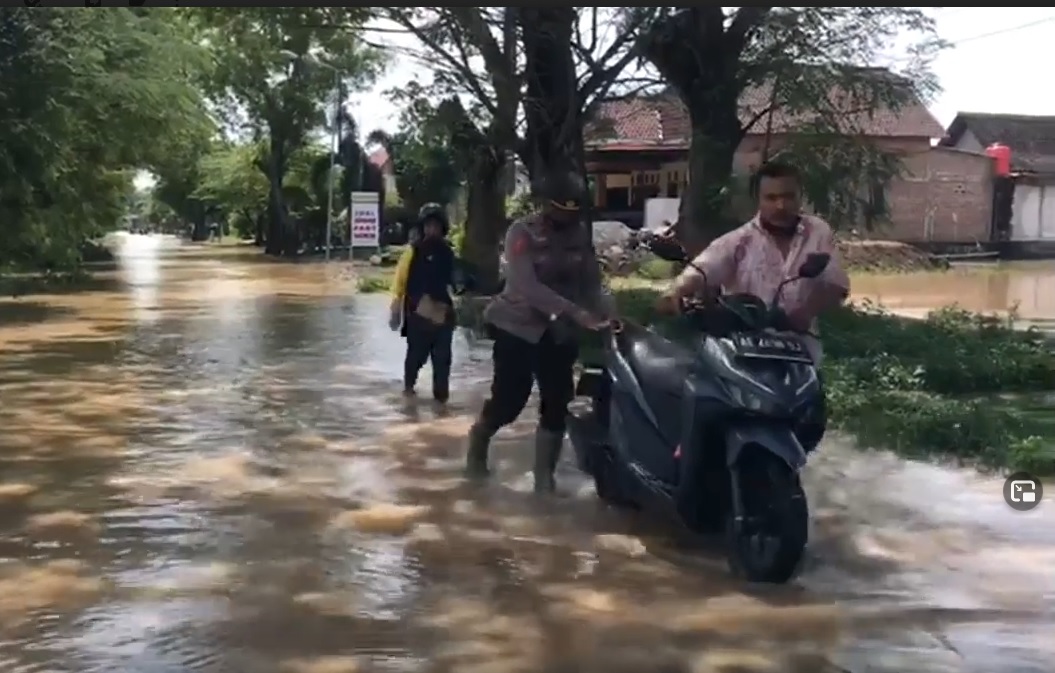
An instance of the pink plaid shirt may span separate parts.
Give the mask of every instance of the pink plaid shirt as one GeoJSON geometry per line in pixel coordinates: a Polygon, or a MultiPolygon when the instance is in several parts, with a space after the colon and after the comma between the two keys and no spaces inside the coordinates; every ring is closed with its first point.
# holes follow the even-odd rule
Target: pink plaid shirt
{"type": "MultiPolygon", "coordinates": [[[[749,293],[770,302],[782,281],[796,276],[798,268],[810,253],[823,252],[833,255],[831,261],[822,275],[815,279],[803,279],[787,285],[782,292],[780,304],[787,312],[805,314],[813,321],[811,331],[816,332],[816,316],[822,311],[838,303],[849,292],[849,279],[838,258],[831,227],[819,217],[804,215],[800,221],[786,257],[771,236],[760,225],[757,217],[712,242],[693,262],[706,273],[709,287],[721,287],[725,293],[749,293]]],[[[807,337],[807,344],[816,362],[820,363],[822,355],[819,341],[807,337]]],[[[682,276],[700,276],[697,270],[688,265],[682,276]]]]}

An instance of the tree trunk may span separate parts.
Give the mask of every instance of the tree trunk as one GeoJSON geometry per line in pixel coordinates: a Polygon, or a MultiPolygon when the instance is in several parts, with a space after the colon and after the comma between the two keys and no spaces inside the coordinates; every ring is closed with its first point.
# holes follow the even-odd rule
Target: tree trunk
{"type": "Polygon", "coordinates": [[[197,242],[206,241],[209,237],[209,231],[204,212],[196,214],[192,223],[191,240],[197,242]]]}
{"type": "Polygon", "coordinates": [[[584,176],[581,107],[578,95],[578,85],[572,51],[572,27],[577,15],[573,7],[557,8],[521,8],[525,66],[526,94],[524,103],[527,128],[526,164],[530,175],[534,178],[544,172],[555,171],[574,172],[584,176]]]}
{"type": "Polygon", "coordinates": [[[715,5],[681,9],[655,23],[643,37],[644,53],[686,106],[691,121],[691,136],[689,158],[689,187],[680,202],[678,229],[679,237],[690,252],[696,252],[730,228],[728,209],[734,155],[743,137],[739,116],[739,100],[744,86],[740,61],[752,29],[761,24],[771,8],[740,8],[730,24],[723,9],[715,5]]]}
{"type": "Polygon", "coordinates": [[[281,142],[272,137],[267,160],[269,187],[269,201],[268,205],[269,225],[265,253],[273,256],[295,255],[297,251],[297,241],[288,213],[282,189],[285,170],[285,154],[281,142]]]}
{"type": "Polygon", "coordinates": [[[463,252],[465,260],[473,266],[481,292],[489,293],[498,286],[499,266],[499,242],[503,239],[506,228],[505,196],[502,187],[502,178],[505,161],[500,153],[491,148],[480,148],[476,153],[469,174],[467,198],[467,219],[463,252]]]}
{"type": "Polygon", "coordinates": [[[694,96],[685,100],[691,123],[691,136],[688,165],[689,187],[681,197],[679,209],[678,235],[686,249],[695,255],[713,240],[732,228],[728,208],[734,159],[741,137],[741,129],[737,113],[737,100],[715,100],[712,87],[710,97],[694,96]]]}

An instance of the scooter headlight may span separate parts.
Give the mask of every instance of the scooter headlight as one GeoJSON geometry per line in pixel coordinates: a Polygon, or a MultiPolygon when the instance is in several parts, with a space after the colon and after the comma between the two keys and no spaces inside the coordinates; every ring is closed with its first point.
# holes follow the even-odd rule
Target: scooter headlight
{"type": "Polygon", "coordinates": [[[726,380],[726,391],[732,401],[744,409],[749,411],[762,413],[772,409],[772,405],[755,392],[741,385],[726,380]]]}

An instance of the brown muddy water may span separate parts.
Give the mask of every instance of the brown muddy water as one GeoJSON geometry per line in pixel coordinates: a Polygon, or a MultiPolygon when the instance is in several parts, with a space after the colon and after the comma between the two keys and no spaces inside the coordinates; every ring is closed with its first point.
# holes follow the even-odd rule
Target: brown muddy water
{"type": "Polygon", "coordinates": [[[0,670],[10,673],[76,672],[345,673],[352,671],[522,672],[535,671],[898,671],[1052,672],[1055,613],[1055,533],[1050,502],[1029,513],[1015,513],[1002,502],[1001,481],[853,450],[845,439],[831,438],[808,469],[814,518],[813,545],[802,578],[792,586],[754,590],[728,578],[718,550],[636,515],[603,508],[571,465],[561,466],[562,497],[540,502],[528,493],[530,418],[503,432],[496,443],[497,476],[486,488],[468,488],[459,477],[466,431],[485,388],[487,350],[458,339],[454,398],[446,411],[398,396],[402,342],[386,329],[384,297],[354,294],[354,273],[344,265],[275,264],[238,252],[182,248],[168,238],[131,236],[125,239],[119,269],[78,292],[0,301],[0,670]]]}
{"type": "Polygon", "coordinates": [[[1014,312],[1024,326],[1034,325],[1041,329],[1055,332],[1055,261],[1023,263],[962,265],[945,272],[886,275],[862,275],[853,277],[853,292],[855,300],[870,299],[892,310],[909,315],[923,315],[930,310],[952,304],[957,304],[970,311],[999,314],[1014,312]]]}

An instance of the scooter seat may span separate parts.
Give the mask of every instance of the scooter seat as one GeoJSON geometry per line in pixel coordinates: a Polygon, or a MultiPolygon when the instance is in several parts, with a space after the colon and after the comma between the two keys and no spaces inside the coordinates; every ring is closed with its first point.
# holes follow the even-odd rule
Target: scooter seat
{"type": "Polygon", "coordinates": [[[680,396],[687,375],[695,360],[694,356],[689,350],[670,341],[645,328],[634,325],[627,325],[619,336],[619,349],[644,385],[655,390],[680,396]]]}

